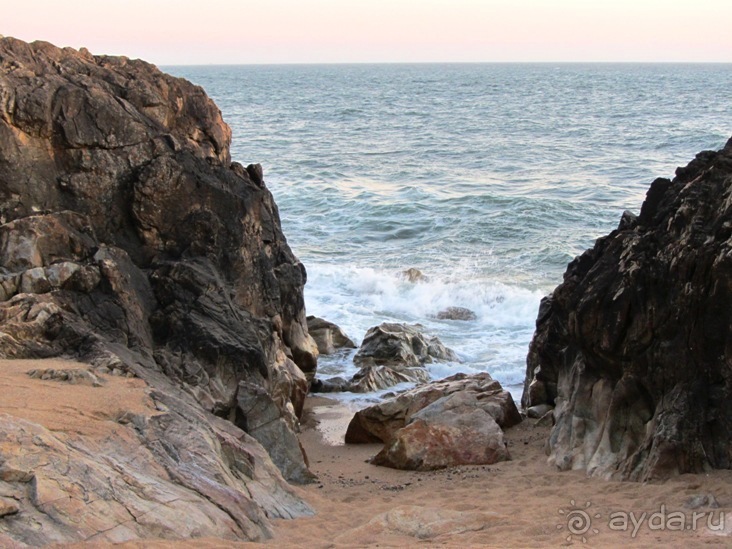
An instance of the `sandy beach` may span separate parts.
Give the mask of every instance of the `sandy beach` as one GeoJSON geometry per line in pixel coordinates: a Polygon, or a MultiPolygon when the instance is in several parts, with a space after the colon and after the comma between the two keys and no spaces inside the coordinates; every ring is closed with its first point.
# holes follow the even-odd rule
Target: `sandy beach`
{"type": "Polygon", "coordinates": [[[365,461],[379,450],[381,445],[345,445],[341,441],[352,412],[338,402],[314,396],[308,400],[301,440],[320,483],[302,488],[308,501],[318,512],[314,517],[276,523],[276,537],[271,543],[280,547],[492,547],[499,546],[522,547],[585,545],[596,547],[659,547],[719,546],[728,544],[732,526],[732,471],[715,471],[705,475],[684,475],[661,484],[642,484],[589,478],[582,472],[559,472],[547,463],[543,448],[550,429],[529,419],[505,432],[513,460],[489,466],[472,466],[432,472],[400,471],[371,465],[365,461]],[[721,508],[694,510],[686,506],[691,498],[712,493],[721,508]],[[705,515],[692,524],[694,512],[705,515]]]}
{"type": "MultiPolygon", "coordinates": [[[[317,513],[314,517],[275,521],[275,537],[267,543],[276,547],[332,548],[337,547],[549,547],[575,545],[610,547],[625,545],[636,547],[679,547],[728,545],[732,531],[732,471],[716,471],[703,475],[685,475],[657,485],[606,481],[577,472],[559,472],[547,464],[543,449],[549,426],[537,426],[535,420],[527,420],[506,432],[512,460],[489,466],[472,466],[429,472],[402,471],[371,465],[366,461],[380,449],[379,445],[345,445],[341,441],[352,412],[339,402],[321,397],[308,398],[300,437],[319,482],[298,489],[317,513]],[[690,508],[687,503],[694,497],[712,494],[720,508],[690,508]],[[622,517],[627,516],[627,528],[622,528],[622,517]]],[[[95,388],[29,379],[25,372],[36,367],[68,367],[73,364],[56,361],[3,361],[1,413],[15,415],[74,436],[102,438],[122,428],[114,419],[119,410],[132,408],[144,413],[154,413],[141,380],[105,376],[103,388],[95,388]]],[[[154,540],[131,542],[118,546],[130,549],[178,547],[209,548],[252,547],[258,544],[213,539],[200,539],[184,541],[154,540]]],[[[104,547],[108,544],[75,544],[67,547],[104,547]]]]}

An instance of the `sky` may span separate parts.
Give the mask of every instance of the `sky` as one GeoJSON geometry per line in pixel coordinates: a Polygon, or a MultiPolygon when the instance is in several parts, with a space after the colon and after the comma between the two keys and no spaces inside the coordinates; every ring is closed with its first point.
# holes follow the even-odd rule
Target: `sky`
{"type": "Polygon", "coordinates": [[[698,62],[732,62],[732,0],[238,0],[0,0],[0,34],[27,40],[46,40],[59,46],[86,47],[93,53],[136,56],[160,65],[278,63],[419,62],[541,62],[545,61],[698,62]]]}

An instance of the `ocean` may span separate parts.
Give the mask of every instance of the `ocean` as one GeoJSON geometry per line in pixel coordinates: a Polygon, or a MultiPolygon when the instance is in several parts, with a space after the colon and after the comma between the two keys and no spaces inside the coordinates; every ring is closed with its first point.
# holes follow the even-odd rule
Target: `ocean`
{"type": "MultiPolygon", "coordinates": [[[[541,298],[560,283],[568,262],[616,227],[624,209],[638,213],[650,182],[657,177],[671,177],[700,150],[721,148],[732,134],[732,64],[546,64],[392,64],[164,67],[166,71],[201,85],[217,104],[233,131],[232,158],[244,164],[262,163],[267,184],[277,202],[288,243],[307,268],[306,312],[337,323],[358,343],[370,327],[386,322],[420,323],[456,352],[463,363],[429,365],[435,380],[457,372],[488,372],[520,399],[527,352],[541,298]],[[433,315],[449,306],[467,307],[478,315],[475,321],[436,320],[433,315]],[[420,269],[428,280],[412,284],[399,275],[408,268],[420,269]]],[[[319,377],[355,374],[351,354],[320,358],[319,377]]],[[[344,394],[339,397],[357,407],[380,396],[344,394]]]]}

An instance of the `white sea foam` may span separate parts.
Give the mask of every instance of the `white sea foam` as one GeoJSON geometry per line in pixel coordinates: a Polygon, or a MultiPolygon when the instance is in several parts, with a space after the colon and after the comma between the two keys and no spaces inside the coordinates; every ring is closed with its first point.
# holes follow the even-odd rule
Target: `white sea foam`
{"type": "MultiPolygon", "coordinates": [[[[407,281],[398,269],[312,264],[309,268],[309,280],[305,294],[308,313],[323,317],[341,326],[351,337],[360,342],[369,328],[385,322],[420,323],[429,335],[437,336],[457,353],[463,363],[431,364],[428,368],[433,378],[438,379],[460,372],[476,372],[487,371],[504,383],[515,385],[521,382],[524,374],[526,350],[532,334],[539,302],[544,293],[482,278],[461,279],[458,272],[443,277],[427,274],[428,280],[414,283],[407,281]],[[437,313],[451,306],[464,307],[473,311],[477,318],[473,321],[438,320],[437,313]]],[[[320,371],[328,376],[339,375],[347,377],[356,372],[351,356],[322,357],[320,371]]]]}

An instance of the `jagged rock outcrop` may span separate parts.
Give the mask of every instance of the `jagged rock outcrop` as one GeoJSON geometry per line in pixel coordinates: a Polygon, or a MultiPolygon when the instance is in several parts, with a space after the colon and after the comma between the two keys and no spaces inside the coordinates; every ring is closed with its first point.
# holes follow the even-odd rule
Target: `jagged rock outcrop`
{"type": "Polygon", "coordinates": [[[0,494],[16,505],[16,513],[0,522],[0,546],[4,547],[3,534],[34,547],[56,542],[91,541],[107,544],[149,537],[172,539],[187,537],[213,536],[231,540],[265,538],[270,534],[269,518],[290,518],[311,512],[282,477],[261,446],[230,422],[207,414],[190,396],[162,383],[160,389],[151,389],[140,379],[104,374],[96,375],[94,384],[76,383],[80,372],[90,373],[78,364],[55,361],[44,373],[31,369],[33,361],[0,361],[3,374],[0,383],[3,398],[0,404],[0,494]]]}
{"type": "Polygon", "coordinates": [[[550,460],[562,469],[581,469],[598,476],[641,481],[732,466],[732,140],[720,152],[702,151],[687,167],[677,169],[674,180],[656,179],[648,191],[639,216],[625,212],[617,230],[597,240],[596,245],[569,264],[561,285],[542,303],[528,357],[523,406],[552,404],[556,421],[548,442],[550,460]]]}
{"type": "Polygon", "coordinates": [[[503,430],[521,422],[521,417],[510,394],[486,373],[467,375],[461,373],[399,394],[391,398],[357,412],[349,424],[345,438],[346,443],[385,442],[383,450],[373,458],[372,463],[401,469],[428,470],[465,464],[488,464],[509,459],[509,454],[503,440],[503,430]]]}
{"type": "MultiPolygon", "coordinates": [[[[163,73],[143,61],[101,56],[39,42],[28,44],[12,38],[0,39],[0,356],[18,358],[72,357],[101,370],[136,375],[182,404],[181,416],[201,414],[213,423],[213,413],[245,428],[257,422],[240,403],[248,402],[246,391],[264,392],[289,437],[261,436],[269,452],[292,481],[310,477],[301,450],[293,446],[304,399],[317,365],[317,349],[307,330],[302,292],[306,271],[290,250],[280,228],[279,214],[258,165],[243,166],[229,159],[230,132],[218,109],[201,88],[163,73]]],[[[216,436],[204,438],[200,452],[219,452],[216,436]]],[[[254,490],[250,497],[254,507],[264,492],[254,490]]],[[[181,436],[173,444],[187,444],[181,436]]],[[[257,445],[250,437],[244,445],[257,445]]]]}

